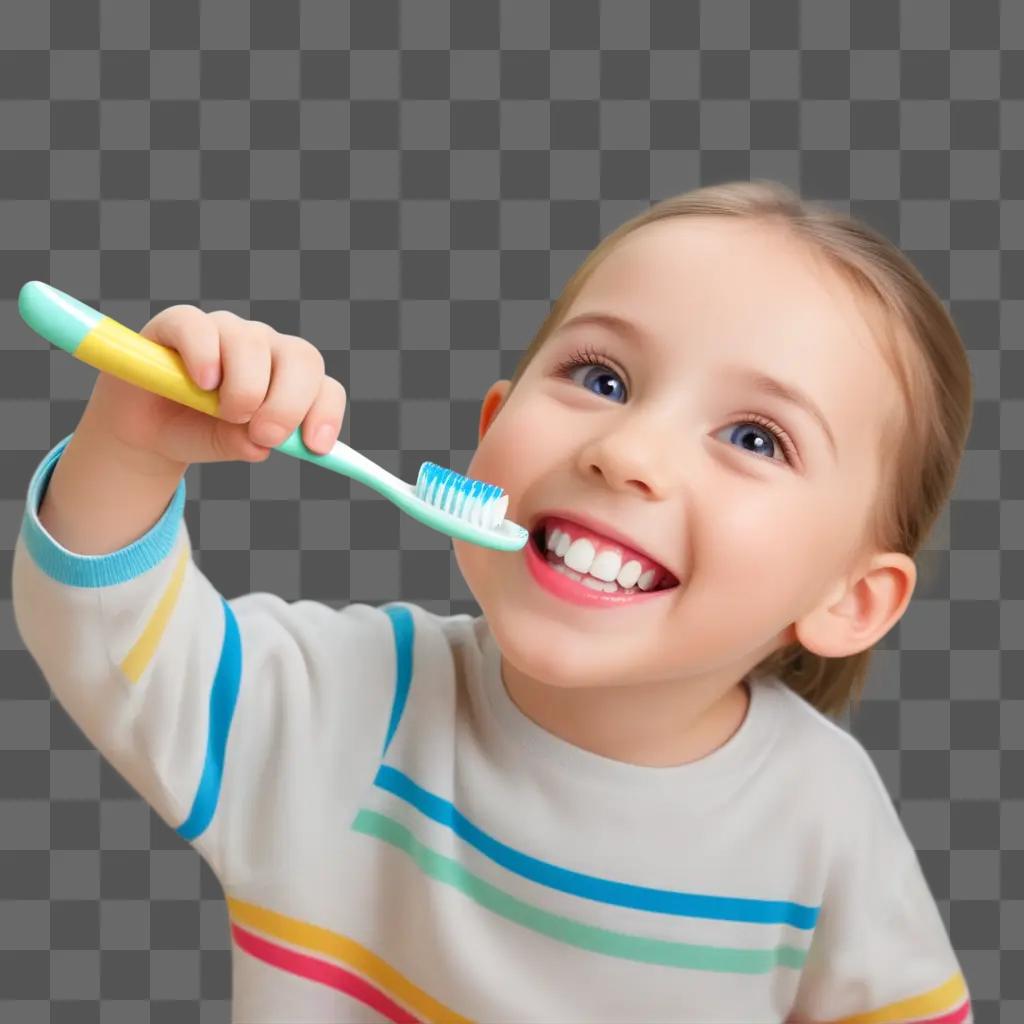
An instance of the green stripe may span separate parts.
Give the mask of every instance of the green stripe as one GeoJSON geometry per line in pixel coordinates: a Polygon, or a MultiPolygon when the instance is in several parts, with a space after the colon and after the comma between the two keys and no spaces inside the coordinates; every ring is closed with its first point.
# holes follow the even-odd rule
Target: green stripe
{"type": "Polygon", "coordinates": [[[742,974],[767,974],[778,966],[800,968],[806,957],[806,952],[788,944],[766,949],[746,949],[679,943],[631,935],[588,925],[529,905],[500,890],[464,868],[455,861],[436,852],[424,845],[403,825],[391,818],[367,809],[361,809],[353,824],[353,829],[384,841],[408,854],[427,875],[460,891],[491,911],[532,930],[573,946],[614,957],[666,966],[742,974]]]}

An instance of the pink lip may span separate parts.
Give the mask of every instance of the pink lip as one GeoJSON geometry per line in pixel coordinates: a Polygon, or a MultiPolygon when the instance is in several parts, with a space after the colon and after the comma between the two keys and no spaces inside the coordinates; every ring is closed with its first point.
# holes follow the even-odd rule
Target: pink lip
{"type": "Polygon", "coordinates": [[[549,592],[562,599],[583,606],[608,608],[632,604],[642,603],[670,592],[673,588],[643,592],[633,595],[601,593],[575,581],[550,567],[531,539],[525,545],[525,558],[531,573],[536,581],[549,592]]]}

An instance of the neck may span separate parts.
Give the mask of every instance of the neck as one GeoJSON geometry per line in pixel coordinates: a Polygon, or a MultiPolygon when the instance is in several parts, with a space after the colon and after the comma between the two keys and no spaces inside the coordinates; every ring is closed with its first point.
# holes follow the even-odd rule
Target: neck
{"type": "Polygon", "coordinates": [[[739,728],[746,716],[751,696],[745,679],[728,682],[700,681],[691,686],[674,681],[606,687],[556,688],[522,673],[501,656],[501,675],[508,695],[522,713],[545,730],[578,747],[613,760],[649,767],[667,767],[696,761],[722,746],[739,728]]]}

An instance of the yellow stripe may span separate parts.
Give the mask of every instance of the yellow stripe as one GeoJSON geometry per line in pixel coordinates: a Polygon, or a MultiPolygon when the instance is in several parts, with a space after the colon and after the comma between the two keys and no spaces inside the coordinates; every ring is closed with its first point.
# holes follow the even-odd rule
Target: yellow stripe
{"type": "Polygon", "coordinates": [[[967,994],[967,989],[961,973],[957,972],[942,985],[924,994],[892,1003],[870,1012],[842,1018],[832,1024],[901,1024],[908,1019],[949,1010],[960,1004],[967,994]]]}
{"type": "Polygon", "coordinates": [[[148,665],[162,637],[175,606],[181,589],[189,557],[189,548],[183,544],[175,569],[154,611],[136,642],[121,663],[121,668],[130,682],[135,683],[148,665]]]}
{"type": "Polygon", "coordinates": [[[229,913],[240,924],[250,926],[294,945],[326,955],[349,965],[380,986],[391,996],[402,1001],[413,1011],[428,1020],[451,1022],[455,1024],[473,1024],[468,1019],[456,1013],[424,992],[381,958],[353,940],[337,933],[234,898],[226,897],[229,913]]]}

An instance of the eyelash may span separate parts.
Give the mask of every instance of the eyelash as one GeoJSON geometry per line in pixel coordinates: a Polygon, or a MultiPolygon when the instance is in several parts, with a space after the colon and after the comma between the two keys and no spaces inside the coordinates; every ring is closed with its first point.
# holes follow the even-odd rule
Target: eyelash
{"type": "MultiPolygon", "coordinates": [[[[587,344],[579,348],[557,365],[555,372],[557,376],[568,378],[574,370],[580,367],[596,365],[613,373],[622,379],[626,376],[615,367],[613,361],[604,353],[587,344]]],[[[796,459],[795,447],[787,432],[771,420],[759,414],[749,413],[743,415],[742,419],[736,422],[753,422],[765,428],[777,440],[790,463],[794,463],[796,459]]]]}

